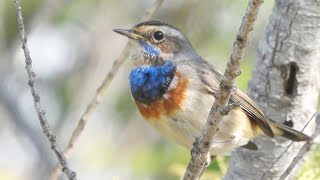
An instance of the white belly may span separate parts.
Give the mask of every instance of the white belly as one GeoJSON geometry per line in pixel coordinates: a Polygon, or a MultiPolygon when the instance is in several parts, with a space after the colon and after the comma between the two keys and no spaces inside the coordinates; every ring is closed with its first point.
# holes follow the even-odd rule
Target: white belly
{"type": "MultiPolygon", "coordinates": [[[[185,147],[191,149],[195,138],[200,136],[205,126],[209,112],[214,100],[212,96],[207,95],[207,96],[200,99],[192,99],[197,101],[195,102],[190,101],[185,103],[185,105],[182,109],[171,116],[163,116],[159,119],[153,120],[147,120],[148,123],[168,138],[185,147]],[[196,103],[196,106],[193,105],[196,103]]],[[[218,134],[213,143],[213,147],[211,150],[211,155],[228,155],[235,148],[247,144],[254,136],[253,132],[249,131],[252,129],[250,121],[244,112],[240,111],[240,107],[231,111],[228,115],[223,117],[222,125],[220,125],[218,134]]]]}

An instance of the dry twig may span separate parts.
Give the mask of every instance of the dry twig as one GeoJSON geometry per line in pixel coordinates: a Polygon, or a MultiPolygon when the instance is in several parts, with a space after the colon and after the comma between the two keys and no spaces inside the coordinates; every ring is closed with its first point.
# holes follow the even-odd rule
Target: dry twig
{"type": "MultiPolygon", "coordinates": [[[[275,165],[283,156],[284,154],[288,152],[289,148],[293,145],[294,141],[292,141],[287,147],[280,155],[276,160],[276,161],[273,162],[267,170],[268,171],[264,172],[260,179],[261,180],[263,180],[268,173],[275,165]]],[[[301,131],[302,133],[304,130],[309,124],[312,120],[317,114],[317,112],[315,113],[314,114],[305,125],[301,131]]]]}
{"type": "Polygon", "coordinates": [[[184,175],[183,179],[186,180],[193,179],[198,179],[204,167],[206,162],[208,161],[209,153],[212,143],[218,131],[218,129],[222,121],[222,111],[227,107],[229,101],[236,77],[240,74],[240,62],[244,55],[247,46],[249,41],[248,38],[250,32],[252,31],[255,20],[256,20],[260,5],[263,3],[263,0],[250,0],[244,17],[242,23],[240,27],[235,41],[233,45],[233,50],[228,62],[224,75],[220,83],[220,87],[215,101],[210,111],[207,121],[206,126],[203,132],[201,137],[196,140],[191,151],[191,159],[184,175]]]}
{"type": "MultiPolygon", "coordinates": [[[[105,93],[111,82],[121,66],[127,57],[129,53],[129,51],[128,44],[126,44],[120,55],[113,63],[111,69],[106,76],[103,81],[101,85],[99,86],[95,95],[91,101],[86,108],[85,112],[82,115],[76,127],[73,132],[71,137],[68,142],[68,144],[64,151],[64,155],[68,158],[72,153],[73,148],[75,143],[79,138],[87,123],[89,118],[95,110],[98,104],[100,104],[105,93]]],[[[142,18],[142,21],[149,20],[160,7],[164,0],[156,0],[156,2],[147,10],[145,14],[142,18]]],[[[58,164],[54,169],[52,175],[51,173],[51,178],[52,180],[57,179],[58,175],[60,174],[61,168],[58,164]]]]}
{"type": "MultiPolygon", "coordinates": [[[[299,152],[293,160],[288,167],[283,173],[280,177],[279,180],[283,180],[287,177],[297,164],[302,158],[309,150],[310,148],[313,144],[313,142],[315,139],[320,133],[320,126],[319,124],[316,128],[316,129],[312,135],[311,136],[309,141],[305,142],[305,143],[301,148],[299,152]]],[[[320,118],[320,116],[317,116],[317,118],[320,118]]]]}
{"type": "Polygon", "coordinates": [[[28,85],[30,86],[32,97],[33,95],[34,106],[44,133],[49,141],[52,149],[56,155],[62,168],[63,172],[67,175],[68,179],[76,180],[76,173],[69,168],[68,164],[66,159],[56,142],[56,137],[51,130],[51,129],[45,116],[45,111],[41,109],[40,97],[38,91],[36,87],[35,78],[35,74],[32,67],[32,61],[27,43],[27,38],[25,34],[25,30],[23,20],[22,13],[22,9],[20,5],[18,0],[14,0],[13,3],[14,2],[17,14],[18,26],[20,36],[22,43],[22,48],[24,52],[25,58],[26,67],[24,68],[27,70],[28,76],[28,85]]]}

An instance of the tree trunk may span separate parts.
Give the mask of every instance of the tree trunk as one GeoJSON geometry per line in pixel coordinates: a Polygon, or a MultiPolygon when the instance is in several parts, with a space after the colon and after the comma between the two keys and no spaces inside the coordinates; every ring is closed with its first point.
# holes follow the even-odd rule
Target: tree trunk
{"type": "MultiPolygon", "coordinates": [[[[265,36],[260,43],[258,48],[256,64],[252,79],[249,84],[249,95],[263,110],[268,117],[276,121],[283,123],[293,121],[293,128],[300,131],[306,123],[316,111],[318,96],[318,84],[317,80],[320,55],[320,0],[276,0],[273,11],[268,24],[265,36]]],[[[295,143],[273,168],[268,173],[264,174],[267,170],[286,148],[290,142],[282,138],[278,138],[272,139],[264,136],[256,139],[255,142],[259,148],[258,152],[239,148],[232,155],[227,174],[224,179],[242,179],[247,180],[254,179],[277,179],[287,167],[301,146],[301,143],[295,143]]],[[[310,135],[311,131],[306,133],[310,135]]]]}

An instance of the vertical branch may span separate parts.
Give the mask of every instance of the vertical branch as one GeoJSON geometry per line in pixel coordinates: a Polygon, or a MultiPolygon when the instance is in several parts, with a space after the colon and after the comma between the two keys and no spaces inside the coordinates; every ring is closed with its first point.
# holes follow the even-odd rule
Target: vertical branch
{"type": "MultiPolygon", "coordinates": [[[[117,59],[114,61],[110,70],[104,79],[102,83],[98,88],[95,95],[91,101],[86,108],[85,112],[82,115],[68,142],[67,146],[64,151],[64,154],[67,158],[71,156],[73,149],[75,143],[76,143],[84,129],[89,119],[89,118],[95,110],[97,106],[101,103],[103,97],[104,97],[105,93],[116,74],[127,57],[129,53],[129,47],[128,49],[129,44],[127,43],[117,59]]],[[[143,21],[148,20],[151,18],[160,7],[164,1],[165,0],[156,0],[156,2],[147,10],[145,14],[142,18],[143,21]]],[[[54,169],[52,174],[51,175],[51,179],[57,179],[58,175],[60,174],[61,168],[58,164],[54,169]]]]}
{"type": "Polygon", "coordinates": [[[207,121],[206,126],[203,132],[201,137],[194,142],[194,146],[191,152],[191,159],[184,175],[184,180],[194,179],[198,179],[207,161],[210,154],[210,150],[213,140],[217,133],[222,120],[223,113],[220,113],[227,107],[234,85],[235,79],[241,72],[240,68],[240,64],[245,52],[247,46],[249,42],[249,33],[253,30],[253,26],[255,21],[256,20],[260,5],[263,3],[263,0],[250,0],[247,9],[240,27],[238,31],[236,39],[233,45],[233,50],[229,58],[228,64],[221,82],[220,83],[220,87],[216,97],[216,99],[210,111],[207,121]]]}
{"type": "Polygon", "coordinates": [[[28,76],[28,84],[30,87],[31,93],[33,97],[34,105],[34,107],[38,116],[43,132],[46,136],[50,143],[52,149],[56,155],[59,162],[62,167],[63,172],[67,175],[68,179],[76,180],[76,173],[69,168],[68,163],[65,157],[58,146],[56,141],[56,137],[51,130],[45,115],[45,111],[41,109],[40,97],[38,91],[36,87],[35,76],[35,74],[32,67],[32,60],[31,58],[29,49],[27,45],[27,38],[25,34],[25,30],[23,20],[22,13],[22,9],[20,5],[18,0],[14,0],[14,2],[17,14],[18,26],[20,36],[22,43],[22,48],[24,52],[26,67],[25,66],[28,76]]]}

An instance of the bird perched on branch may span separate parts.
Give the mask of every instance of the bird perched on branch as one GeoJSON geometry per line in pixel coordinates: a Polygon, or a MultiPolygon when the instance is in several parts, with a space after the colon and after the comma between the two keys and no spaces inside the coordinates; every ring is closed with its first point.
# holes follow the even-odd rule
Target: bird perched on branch
{"type": "MultiPolygon", "coordinates": [[[[134,101],[141,114],[148,123],[163,134],[181,145],[191,149],[192,145],[196,138],[200,136],[204,129],[209,112],[215,100],[215,93],[217,93],[222,75],[216,68],[200,57],[194,49],[189,41],[180,30],[162,21],[148,21],[137,24],[130,29],[114,29],[114,31],[129,38],[130,47],[132,51],[132,60],[135,67],[129,75],[131,92],[134,101]]],[[[264,115],[260,108],[243,92],[236,88],[229,101],[240,104],[231,110],[223,119],[218,133],[213,142],[211,152],[212,155],[228,154],[235,148],[241,146],[248,149],[256,150],[259,148],[251,141],[256,137],[264,134],[270,137],[281,136],[294,141],[305,141],[309,139],[308,136],[289,127],[273,121],[264,115]]]]}

